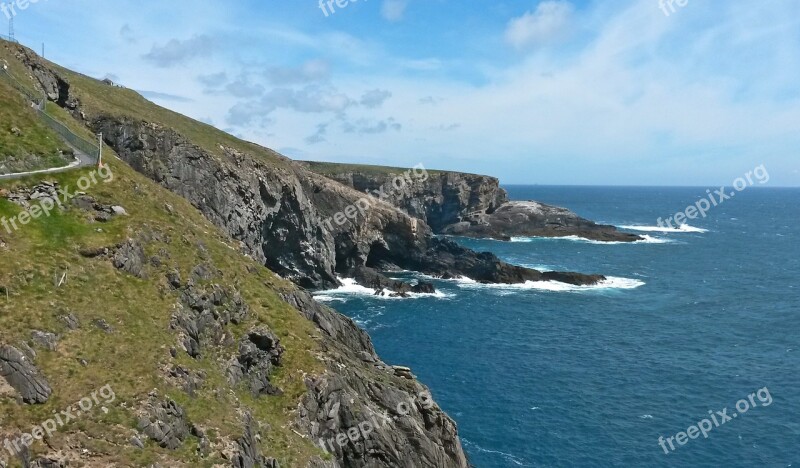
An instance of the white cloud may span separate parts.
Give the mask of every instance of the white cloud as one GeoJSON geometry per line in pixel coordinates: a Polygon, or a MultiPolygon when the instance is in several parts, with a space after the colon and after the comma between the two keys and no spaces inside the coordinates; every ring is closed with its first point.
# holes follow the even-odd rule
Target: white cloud
{"type": "Polygon", "coordinates": [[[564,36],[569,27],[574,8],[569,2],[560,0],[548,0],[539,4],[535,11],[530,11],[521,16],[510,21],[506,30],[505,37],[507,42],[518,49],[542,45],[564,36]]]}
{"type": "Polygon", "coordinates": [[[382,16],[388,21],[395,22],[402,20],[408,5],[408,0],[384,0],[381,9],[382,16]]]}

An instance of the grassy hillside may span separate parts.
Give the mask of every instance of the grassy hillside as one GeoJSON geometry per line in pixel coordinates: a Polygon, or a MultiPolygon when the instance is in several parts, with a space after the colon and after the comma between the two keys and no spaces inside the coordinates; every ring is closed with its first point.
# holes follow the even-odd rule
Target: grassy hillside
{"type": "MultiPolygon", "coordinates": [[[[260,265],[237,253],[237,248],[186,201],[161,188],[115,159],[109,150],[108,159],[115,178],[110,183],[99,183],[85,191],[102,203],[123,206],[130,216],[118,216],[106,223],[94,222],[86,211],[74,207],[34,221],[12,233],[0,229],[0,344],[31,343],[31,330],[51,331],[60,337],[56,351],[37,349],[36,363],[55,391],[47,403],[40,406],[19,405],[14,398],[0,395],[0,443],[14,431],[25,432],[109,383],[117,396],[106,412],[98,410],[82,415],[48,441],[55,450],[68,450],[76,445],[89,448],[89,466],[108,466],[115,463],[137,466],[158,462],[165,466],[207,466],[226,462],[216,457],[201,459],[196,451],[197,439],[192,437],[177,451],[169,451],[145,440],[145,449],[135,448],[129,441],[137,426],[136,409],[153,389],[184,406],[190,421],[204,429],[213,445],[226,445],[242,436],[241,410],[251,410],[256,418],[270,424],[262,433],[264,454],[278,458],[284,466],[299,466],[319,451],[288,428],[304,388],[303,375],[322,369],[316,359],[318,331],[295,310],[279,299],[277,291],[292,287],[260,265]],[[185,280],[195,266],[206,263],[220,272],[209,282],[240,291],[251,310],[250,319],[229,329],[235,336],[230,345],[203,354],[202,359],[192,359],[182,351],[173,362],[169,349],[177,346],[176,334],[170,331],[170,318],[178,297],[167,285],[166,274],[176,268],[185,280]],[[254,399],[246,388],[224,391],[227,386],[220,364],[235,354],[239,336],[257,324],[265,324],[279,336],[286,351],[283,365],[271,379],[285,392],[283,396],[254,399]],[[147,264],[145,280],[116,270],[108,259],[83,257],[78,250],[114,246],[130,238],[150,239],[144,244],[148,258],[158,255],[162,264],[147,264]],[[165,379],[163,367],[175,362],[192,371],[207,375],[203,386],[193,398],[165,379]],[[70,331],[59,317],[72,313],[80,320],[81,328],[70,331]],[[93,324],[102,319],[114,329],[108,334],[93,324]],[[66,280],[59,288],[56,282],[66,273],[66,280]]],[[[0,183],[0,189],[11,190],[43,180],[56,181],[74,191],[80,177],[90,174],[89,169],[52,176],[0,183]]],[[[10,218],[19,214],[21,208],[0,197],[0,217],[10,218]]],[[[26,133],[35,131],[36,121],[15,118],[16,124],[26,133]]],[[[32,447],[35,453],[47,452],[47,447],[39,441],[32,447]]],[[[8,455],[0,451],[0,460],[8,455]]]]}
{"type": "Polygon", "coordinates": [[[70,151],[51,130],[38,120],[37,115],[25,98],[20,94],[0,75],[0,174],[36,170],[67,165],[66,159],[60,155],[60,151],[70,151]]]}

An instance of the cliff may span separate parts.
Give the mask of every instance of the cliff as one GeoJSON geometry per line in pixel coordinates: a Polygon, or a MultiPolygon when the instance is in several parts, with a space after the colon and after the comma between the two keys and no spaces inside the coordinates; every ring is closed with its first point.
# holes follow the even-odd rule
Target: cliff
{"type": "MultiPolygon", "coordinates": [[[[430,249],[426,225],[413,230],[411,218],[386,204],[375,202],[363,227],[323,227],[323,220],[361,197],[356,191],[297,167],[286,158],[155,106],[130,91],[109,87],[40,59],[27,49],[0,41],[0,57],[8,61],[12,73],[34,91],[47,90],[52,104],[62,105],[57,117],[87,139],[100,130],[106,133],[105,167],[101,170],[83,169],[49,177],[35,177],[0,184],[0,218],[17,221],[47,200],[56,209],[0,231],[0,407],[0,467],[130,466],[337,467],[468,467],[455,424],[407,369],[388,365],[377,356],[368,335],[351,320],[318,303],[298,285],[317,287],[337,284],[336,273],[366,263],[375,243],[386,246],[376,258],[393,258],[399,248],[430,249]],[[68,422],[52,419],[65,412],[71,415],[68,422]]],[[[9,116],[25,132],[30,131],[21,117],[9,116]]]]}
{"type": "MultiPolygon", "coordinates": [[[[471,218],[478,214],[490,213],[509,201],[505,190],[500,187],[498,179],[493,177],[455,172],[428,170],[430,176],[426,181],[411,185],[408,190],[394,192],[389,202],[402,209],[411,216],[424,220],[435,233],[440,233],[448,226],[471,218]]],[[[378,166],[309,162],[302,162],[311,170],[364,193],[370,193],[392,183],[405,169],[378,166]]]]}
{"type": "MultiPolygon", "coordinates": [[[[567,209],[531,201],[525,202],[509,201],[506,191],[499,186],[499,180],[493,177],[445,171],[428,171],[432,176],[424,182],[414,184],[406,190],[394,192],[388,201],[410,215],[424,220],[432,229],[434,233],[479,238],[491,238],[508,241],[511,237],[557,237],[576,236],[593,240],[615,242],[634,242],[644,239],[638,235],[620,232],[613,226],[601,225],[581,217],[567,209]]],[[[383,186],[391,185],[403,169],[377,166],[311,162],[304,162],[309,169],[364,193],[371,193],[383,186]]]]}

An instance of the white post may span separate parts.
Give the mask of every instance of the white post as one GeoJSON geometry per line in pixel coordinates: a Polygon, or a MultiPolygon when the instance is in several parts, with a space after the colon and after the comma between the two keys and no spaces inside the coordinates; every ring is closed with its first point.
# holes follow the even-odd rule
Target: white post
{"type": "Polygon", "coordinates": [[[99,149],[98,160],[98,168],[102,168],[102,156],[103,140],[103,136],[102,132],[98,134],[99,149]]]}

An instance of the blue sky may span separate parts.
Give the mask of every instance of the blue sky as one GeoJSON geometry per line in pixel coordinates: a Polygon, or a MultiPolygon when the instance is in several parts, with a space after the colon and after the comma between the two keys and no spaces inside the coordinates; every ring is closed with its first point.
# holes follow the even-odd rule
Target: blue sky
{"type": "Polygon", "coordinates": [[[16,37],[38,51],[45,41],[47,58],[95,77],[109,77],[162,105],[299,159],[414,166],[493,174],[506,183],[621,185],[728,185],[736,178],[762,164],[770,171],[770,185],[800,186],[800,8],[796,0],[729,1],[690,0],[683,6],[657,0],[511,0],[353,0],[325,16],[317,0],[159,1],[41,0],[16,13],[16,37]]]}

